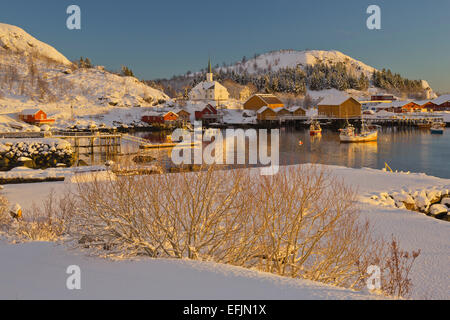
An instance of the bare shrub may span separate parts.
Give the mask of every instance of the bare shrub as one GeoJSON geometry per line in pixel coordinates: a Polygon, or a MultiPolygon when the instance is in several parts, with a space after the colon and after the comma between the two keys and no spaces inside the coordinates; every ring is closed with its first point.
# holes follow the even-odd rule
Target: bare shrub
{"type": "Polygon", "coordinates": [[[411,296],[412,290],[412,283],[409,277],[412,268],[415,261],[420,254],[421,250],[420,249],[416,251],[408,252],[400,248],[397,239],[392,235],[392,239],[387,248],[386,253],[387,258],[385,259],[382,286],[382,291],[391,296],[407,298],[411,296]]]}
{"type": "Polygon", "coordinates": [[[70,193],[66,193],[60,197],[56,197],[52,190],[47,199],[43,201],[42,206],[33,205],[32,209],[25,211],[21,219],[17,220],[13,220],[10,216],[4,225],[3,231],[6,238],[13,242],[46,241],[57,241],[62,239],[65,234],[69,233],[71,219],[70,215],[73,211],[73,200],[70,193]]]}
{"type": "Polygon", "coordinates": [[[72,234],[83,241],[83,245],[94,246],[102,250],[108,248],[108,254],[119,254],[128,255],[145,254],[153,257],[158,256],[178,258],[207,259],[236,264],[247,248],[250,251],[244,223],[249,214],[242,191],[242,185],[248,184],[249,176],[242,172],[234,171],[216,171],[211,170],[171,175],[133,176],[123,177],[114,181],[94,181],[80,186],[77,195],[79,201],[75,216],[77,229],[72,234]]]}
{"type": "Polygon", "coordinates": [[[355,190],[333,177],[323,166],[306,165],[283,168],[276,176],[260,176],[258,170],[217,170],[213,167],[192,172],[183,172],[174,174],[123,176],[116,178],[113,174],[98,180],[95,175],[84,181],[77,181],[76,188],[57,200],[51,195],[39,213],[41,220],[34,219],[20,234],[29,239],[60,238],[66,235],[80,247],[89,248],[98,255],[116,258],[131,257],[139,255],[183,259],[208,260],[240,266],[290,277],[307,279],[354,289],[362,289],[368,276],[366,270],[369,265],[379,265],[383,271],[382,291],[391,296],[407,296],[411,290],[411,282],[408,276],[418,253],[409,254],[401,250],[394,239],[389,248],[380,240],[373,239],[369,224],[359,218],[355,190]],[[35,233],[39,222],[45,236],[35,233]]]}
{"type": "Polygon", "coordinates": [[[0,195],[0,232],[9,224],[11,220],[11,216],[9,214],[9,203],[7,199],[7,198],[2,195],[0,195]]]}

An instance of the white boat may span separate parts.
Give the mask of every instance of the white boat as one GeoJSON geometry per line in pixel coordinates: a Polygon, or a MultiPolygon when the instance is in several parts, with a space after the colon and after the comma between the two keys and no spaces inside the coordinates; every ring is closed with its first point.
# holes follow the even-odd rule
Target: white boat
{"type": "Polygon", "coordinates": [[[430,132],[433,134],[443,134],[444,132],[444,127],[439,123],[433,123],[430,129],[430,132]]]}
{"type": "Polygon", "coordinates": [[[360,133],[356,133],[355,127],[350,124],[347,125],[346,128],[341,130],[340,137],[340,141],[343,142],[366,142],[377,141],[378,135],[378,131],[376,130],[368,130],[363,121],[362,127],[360,133]]]}

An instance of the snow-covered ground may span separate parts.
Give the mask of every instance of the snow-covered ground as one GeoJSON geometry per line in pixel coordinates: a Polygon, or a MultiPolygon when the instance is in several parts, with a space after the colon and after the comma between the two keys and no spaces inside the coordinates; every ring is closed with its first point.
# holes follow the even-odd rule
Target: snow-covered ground
{"type": "Polygon", "coordinates": [[[0,270],[0,299],[179,299],[183,300],[210,299],[320,299],[382,299],[382,297],[329,286],[310,281],[286,278],[237,267],[207,262],[161,259],[148,259],[140,261],[109,261],[86,256],[79,252],[69,251],[52,243],[31,243],[16,245],[8,245],[0,242],[0,270]],[[66,289],[67,268],[73,264],[81,268],[81,290],[70,290],[66,289]]]}
{"type": "MultiPolygon", "coordinates": [[[[45,243],[37,243],[14,245],[3,243],[0,246],[0,285],[0,297],[12,299],[21,298],[92,298],[221,299],[348,299],[374,298],[366,293],[357,293],[306,281],[284,278],[239,268],[210,263],[190,261],[144,259],[140,261],[128,261],[114,262],[86,256],[81,252],[69,250],[60,245],[45,243]],[[81,266],[83,277],[82,291],[72,292],[65,289],[65,268],[73,264],[81,266]]],[[[377,235],[389,240],[392,234],[398,239],[402,247],[409,251],[421,249],[421,253],[416,262],[411,276],[413,283],[413,298],[422,299],[449,299],[450,280],[448,268],[450,264],[450,224],[424,215],[420,213],[392,207],[383,207],[366,200],[373,194],[409,189],[416,189],[438,187],[447,189],[450,185],[450,180],[420,174],[392,173],[371,169],[355,169],[333,166],[328,166],[334,175],[357,188],[360,199],[361,215],[369,219],[377,235]]],[[[61,192],[71,184],[61,182],[37,184],[6,185],[3,192],[12,203],[20,203],[25,209],[30,208],[33,202],[38,204],[50,191],[61,192]]]]}

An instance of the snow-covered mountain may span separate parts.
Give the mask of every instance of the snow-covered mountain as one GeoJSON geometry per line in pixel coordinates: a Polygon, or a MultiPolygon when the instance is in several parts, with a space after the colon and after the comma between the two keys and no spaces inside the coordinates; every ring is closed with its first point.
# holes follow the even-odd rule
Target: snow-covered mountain
{"type": "Polygon", "coordinates": [[[36,39],[20,28],[5,24],[0,24],[0,114],[12,113],[20,111],[25,108],[34,107],[44,108],[55,115],[69,116],[73,110],[77,115],[101,113],[119,107],[154,106],[170,99],[167,95],[160,91],[148,86],[134,77],[125,77],[106,71],[103,67],[85,68],[79,68],[54,48],[36,39]]]}
{"type": "Polygon", "coordinates": [[[320,63],[324,63],[329,65],[341,62],[345,64],[350,68],[360,73],[365,73],[368,77],[376,69],[346,55],[338,51],[308,50],[304,51],[288,50],[279,50],[266,53],[245,61],[238,62],[232,66],[219,68],[223,70],[246,71],[250,74],[261,73],[269,71],[277,71],[280,69],[288,67],[293,68],[299,66],[303,68],[309,65],[314,65],[320,63]]]}
{"type": "MultiPolygon", "coordinates": [[[[261,74],[269,72],[275,72],[284,68],[294,68],[299,67],[303,69],[308,65],[313,66],[319,63],[323,63],[327,65],[332,65],[340,62],[344,64],[349,72],[359,76],[363,74],[370,79],[373,72],[377,69],[336,50],[329,51],[319,50],[307,50],[303,51],[289,50],[279,50],[259,55],[250,59],[241,61],[229,66],[217,68],[217,71],[234,71],[240,73],[246,72],[249,74],[261,74]]],[[[430,88],[430,96],[435,97],[427,81],[422,80],[422,85],[424,89],[430,88]]]]}

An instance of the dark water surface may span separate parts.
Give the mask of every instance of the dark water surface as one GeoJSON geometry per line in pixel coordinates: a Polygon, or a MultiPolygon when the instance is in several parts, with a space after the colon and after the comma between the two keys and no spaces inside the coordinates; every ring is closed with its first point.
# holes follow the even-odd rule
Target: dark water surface
{"type": "MultiPolygon", "coordinates": [[[[404,129],[388,128],[380,129],[378,142],[345,144],[340,143],[338,133],[331,130],[324,130],[321,137],[310,137],[308,130],[298,130],[290,128],[282,128],[280,132],[280,164],[318,163],[336,165],[357,168],[366,167],[378,169],[384,168],[386,162],[393,170],[417,172],[444,178],[450,178],[450,129],[446,128],[443,135],[434,135],[425,129],[404,129]],[[303,142],[301,146],[298,141],[303,142]]],[[[161,160],[169,167],[171,162],[171,149],[164,149],[160,150],[148,150],[145,152],[161,160]]],[[[134,134],[146,139],[153,143],[166,142],[166,134],[161,132],[141,133],[134,134]]],[[[137,146],[124,142],[121,152],[133,153],[138,151],[137,146]]],[[[99,163],[108,158],[104,155],[98,155],[96,160],[87,162],[94,163],[99,163]]]]}

